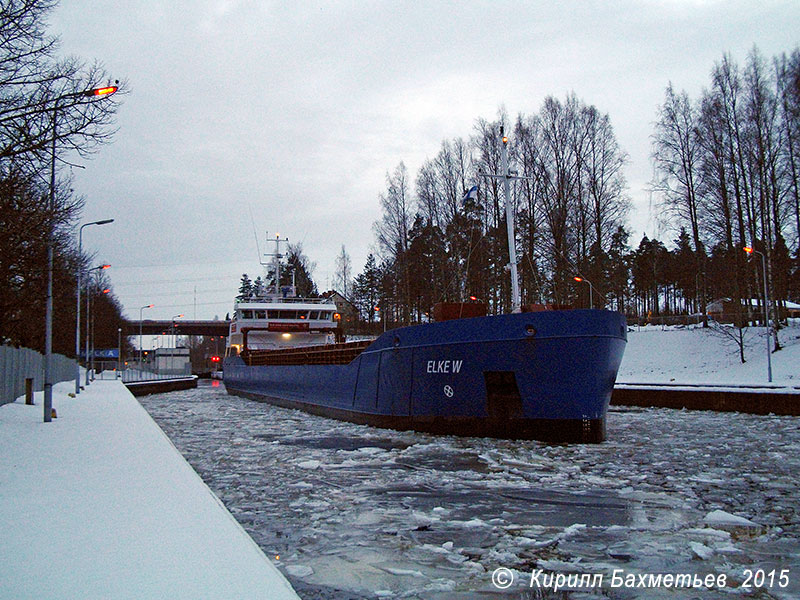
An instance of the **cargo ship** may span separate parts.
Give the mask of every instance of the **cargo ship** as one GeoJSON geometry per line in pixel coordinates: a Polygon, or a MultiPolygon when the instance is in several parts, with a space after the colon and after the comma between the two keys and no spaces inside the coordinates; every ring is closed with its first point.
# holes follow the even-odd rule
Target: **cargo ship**
{"type": "MultiPolygon", "coordinates": [[[[597,309],[535,312],[459,319],[416,325],[387,331],[375,340],[270,350],[232,346],[233,353],[225,359],[224,375],[227,392],[323,416],[380,427],[445,434],[531,439],[555,442],[600,442],[606,438],[606,413],[626,342],[626,325],[622,314],[597,309]]],[[[234,319],[241,341],[260,332],[277,334],[288,343],[295,324],[281,323],[279,329],[253,329],[234,319]]],[[[310,318],[297,333],[304,334],[316,325],[310,318]]]]}
{"type": "MultiPolygon", "coordinates": [[[[554,442],[600,442],[606,438],[606,413],[627,339],[627,326],[622,314],[604,310],[543,310],[486,317],[485,305],[472,302],[437,306],[433,312],[437,321],[388,330],[374,340],[343,342],[340,314],[332,298],[297,298],[294,285],[279,288],[273,285],[257,295],[237,299],[231,320],[223,372],[228,393],[345,421],[387,428],[469,436],[533,439],[554,442]]],[[[277,238],[271,281],[280,281],[280,256],[277,238]]]]}
{"type": "MultiPolygon", "coordinates": [[[[627,339],[627,324],[621,313],[596,309],[523,311],[519,301],[514,244],[510,243],[513,313],[494,316],[472,316],[476,303],[457,303],[444,310],[444,320],[393,329],[372,340],[343,342],[336,305],[329,299],[295,298],[293,286],[278,290],[277,284],[260,297],[240,298],[233,312],[224,367],[224,382],[229,393],[350,422],[395,429],[457,435],[540,440],[551,442],[602,442],[606,437],[606,413],[627,339]]],[[[280,253],[276,239],[273,281],[280,281],[280,253]]],[[[507,199],[510,178],[503,138],[503,167],[507,199]]],[[[509,240],[514,240],[512,225],[508,227],[509,240]]]]}

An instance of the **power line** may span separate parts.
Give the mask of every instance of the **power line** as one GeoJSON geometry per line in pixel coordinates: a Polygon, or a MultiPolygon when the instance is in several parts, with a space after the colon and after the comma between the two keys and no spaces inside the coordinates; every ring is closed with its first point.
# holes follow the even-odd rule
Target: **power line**
{"type": "MultiPolygon", "coordinates": [[[[134,292],[123,294],[117,294],[118,298],[131,297],[138,297],[145,296],[149,297],[166,296],[170,296],[191,295],[195,293],[192,289],[188,291],[181,291],[159,292],[152,293],[148,292],[134,292]]],[[[230,288],[224,288],[220,289],[199,290],[197,291],[203,294],[226,293],[231,293],[230,288]]]]}
{"type": "MultiPolygon", "coordinates": [[[[141,280],[127,281],[115,284],[115,287],[123,286],[142,285],[156,284],[177,283],[186,283],[202,281],[217,281],[226,277],[214,276],[210,276],[208,277],[187,278],[177,279],[147,280],[141,280]]],[[[235,279],[238,281],[238,277],[230,277],[231,281],[235,279]]]]}

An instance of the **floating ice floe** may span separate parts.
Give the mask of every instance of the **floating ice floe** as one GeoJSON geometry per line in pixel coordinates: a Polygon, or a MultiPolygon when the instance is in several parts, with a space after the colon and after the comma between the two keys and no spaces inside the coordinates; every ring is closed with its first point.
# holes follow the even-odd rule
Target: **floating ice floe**
{"type": "Polygon", "coordinates": [[[704,517],[703,522],[710,527],[717,529],[729,530],[744,529],[751,531],[757,531],[761,530],[761,525],[743,517],[731,514],[721,510],[714,510],[704,517]]]}
{"type": "Polygon", "coordinates": [[[318,460],[308,460],[297,463],[298,467],[311,470],[317,469],[321,467],[321,462],[318,460]]]}
{"type": "Polygon", "coordinates": [[[425,576],[422,572],[418,570],[397,568],[389,567],[382,567],[383,570],[393,575],[400,576],[409,576],[419,578],[424,578],[425,576]]]}
{"type": "Polygon", "coordinates": [[[307,577],[313,575],[314,571],[310,566],[304,565],[288,565],[284,568],[288,574],[294,577],[302,578],[303,577],[307,577]]]}
{"type": "Polygon", "coordinates": [[[701,543],[697,542],[690,542],[689,545],[691,549],[694,556],[698,558],[703,560],[707,560],[714,555],[714,550],[711,548],[701,543]]]}

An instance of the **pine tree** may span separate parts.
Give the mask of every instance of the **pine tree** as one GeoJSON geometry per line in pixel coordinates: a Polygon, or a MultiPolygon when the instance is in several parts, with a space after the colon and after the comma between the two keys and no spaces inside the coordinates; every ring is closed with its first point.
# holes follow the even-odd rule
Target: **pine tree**
{"type": "Polygon", "coordinates": [[[253,292],[253,284],[248,275],[246,273],[242,275],[240,284],[239,293],[236,299],[241,302],[251,297],[253,292]]]}
{"type": "Polygon", "coordinates": [[[319,296],[317,287],[312,278],[311,274],[315,267],[315,263],[309,261],[308,257],[303,254],[302,244],[289,244],[287,251],[287,267],[286,271],[289,276],[293,275],[297,296],[305,298],[315,298],[319,296]]]}
{"type": "Polygon", "coordinates": [[[261,276],[257,276],[255,280],[253,281],[251,289],[251,296],[256,298],[261,297],[264,293],[264,283],[262,280],[261,276]]]}
{"type": "Polygon", "coordinates": [[[377,265],[375,256],[369,253],[364,269],[355,279],[353,287],[353,301],[359,310],[362,319],[370,323],[374,322],[376,315],[375,309],[379,302],[380,296],[381,276],[381,272],[377,265]]]}

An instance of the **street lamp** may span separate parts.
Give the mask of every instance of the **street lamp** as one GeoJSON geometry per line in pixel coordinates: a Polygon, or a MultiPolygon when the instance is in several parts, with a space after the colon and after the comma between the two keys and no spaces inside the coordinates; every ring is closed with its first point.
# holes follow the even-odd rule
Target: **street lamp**
{"type": "Polygon", "coordinates": [[[121,365],[122,367],[121,358],[121,333],[122,329],[118,327],[118,352],[117,369],[118,377],[122,377],[122,372],[121,365]]]}
{"type": "MultiPolygon", "coordinates": [[[[43,387],[44,393],[43,409],[44,413],[44,422],[52,422],[52,392],[53,382],[52,349],[53,327],[53,274],[54,252],[54,224],[51,223],[48,234],[47,245],[48,275],[46,297],[44,381],[43,387]]],[[[51,215],[55,214],[55,195],[56,179],[55,174],[57,131],[57,118],[60,101],[68,98],[89,97],[95,97],[100,98],[109,96],[117,91],[117,86],[108,86],[60,95],[53,100],[52,123],[53,132],[51,150],[51,165],[49,199],[49,210],[51,215]]]]}
{"type": "MultiPolygon", "coordinates": [[[[765,255],[761,252],[751,247],[744,247],[743,250],[748,254],[757,254],[761,256],[763,276],[764,306],[764,323],[766,330],[767,367],[768,373],[768,382],[772,382],[772,371],[771,360],[770,343],[771,329],[770,331],[768,312],[770,303],[767,278],[767,272],[765,255]]],[[[748,304],[751,302],[748,298],[748,304]]]]}
{"type": "MultiPolygon", "coordinates": [[[[78,270],[76,296],[77,300],[76,305],[76,329],[75,354],[76,358],[75,373],[75,393],[77,396],[80,392],[79,359],[80,351],[80,324],[81,306],[80,302],[81,298],[81,284],[82,266],[79,262],[78,270]]],[[[93,225],[102,225],[110,223],[115,219],[105,219],[80,225],[79,232],[78,261],[82,261],[82,232],[83,228],[93,225]]]]}
{"type": "MultiPolygon", "coordinates": [[[[95,339],[96,329],[94,319],[92,319],[91,322],[91,381],[95,380],[96,371],[95,362],[96,352],[95,339]]],[[[107,294],[111,292],[110,288],[107,288],[100,290],[102,294],[107,294]]],[[[87,316],[88,319],[88,313],[87,316]]]]}
{"type": "Polygon", "coordinates": [[[171,318],[172,324],[173,345],[173,349],[177,347],[177,340],[175,328],[176,328],[175,321],[175,319],[184,317],[184,314],[178,314],[180,315],[176,315],[171,318]]]}
{"type": "Polygon", "coordinates": [[[184,317],[184,314],[180,314],[172,317],[171,319],[172,323],[172,327],[173,347],[171,352],[170,363],[170,370],[175,370],[175,355],[177,348],[177,341],[175,319],[184,317]]]}
{"type": "Polygon", "coordinates": [[[589,304],[589,309],[593,308],[593,287],[590,281],[582,277],[578,276],[574,276],[573,279],[577,282],[584,282],[588,284],[590,293],[589,304]]]}
{"type": "Polygon", "coordinates": [[[140,325],[139,330],[140,328],[139,335],[140,339],[139,340],[139,369],[142,370],[143,368],[143,356],[142,333],[142,314],[144,309],[152,308],[155,306],[152,304],[140,307],[140,325]]]}
{"type": "Polygon", "coordinates": [[[86,311],[87,317],[86,321],[85,342],[85,385],[89,385],[89,365],[90,361],[89,357],[90,333],[90,303],[91,295],[89,291],[89,277],[91,272],[103,270],[110,268],[111,265],[103,264],[88,270],[87,273],[87,292],[86,311]]]}

